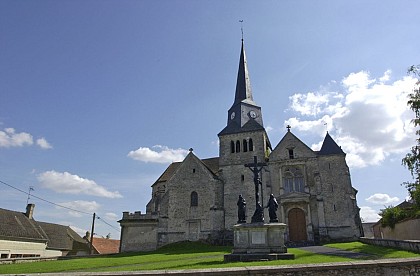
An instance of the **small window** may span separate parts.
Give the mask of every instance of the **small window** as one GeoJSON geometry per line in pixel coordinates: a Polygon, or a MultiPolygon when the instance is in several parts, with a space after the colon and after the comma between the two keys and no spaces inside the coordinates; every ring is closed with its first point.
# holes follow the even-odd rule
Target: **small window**
{"type": "Polygon", "coordinates": [[[190,206],[192,207],[194,206],[198,206],[198,196],[197,192],[193,191],[191,194],[191,202],[190,206]]]}
{"type": "Polygon", "coordinates": [[[337,211],[336,205],[334,203],[333,207],[334,211],[337,211]]]}
{"type": "Polygon", "coordinates": [[[288,149],[289,157],[289,159],[294,159],[294,153],[293,149],[288,149]]]}
{"type": "Polygon", "coordinates": [[[240,152],[240,141],[236,141],[236,152],[240,152]]]}
{"type": "Polygon", "coordinates": [[[248,144],[246,139],[244,139],[243,142],[243,151],[246,152],[248,151],[248,144]]]}
{"type": "Polygon", "coordinates": [[[192,171],[194,174],[196,171],[195,167],[192,171]]]}
{"type": "Polygon", "coordinates": [[[241,180],[243,183],[244,179],[244,175],[241,175],[241,180]]]}
{"type": "Polygon", "coordinates": [[[8,258],[8,254],[1,254],[1,257],[0,258],[5,259],[3,258],[8,258]]]}
{"type": "Polygon", "coordinates": [[[231,141],[230,144],[231,149],[231,153],[234,153],[235,151],[235,145],[234,141],[231,141]]]}
{"type": "Polygon", "coordinates": [[[248,146],[249,147],[249,151],[253,151],[253,140],[251,139],[249,139],[248,146]]]}

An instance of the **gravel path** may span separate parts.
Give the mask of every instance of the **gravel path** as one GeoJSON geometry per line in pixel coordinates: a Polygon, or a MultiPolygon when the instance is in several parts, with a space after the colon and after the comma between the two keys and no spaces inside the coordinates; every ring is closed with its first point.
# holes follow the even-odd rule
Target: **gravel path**
{"type": "Polygon", "coordinates": [[[364,259],[368,258],[370,259],[374,258],[374,256],[369,254],[355,252],[343,250],[325,246],[308,246],[306,247],[299,247],[299,250],[300,249],[314,253],[328,255],[338,256],[356,259],[364,259]]]}

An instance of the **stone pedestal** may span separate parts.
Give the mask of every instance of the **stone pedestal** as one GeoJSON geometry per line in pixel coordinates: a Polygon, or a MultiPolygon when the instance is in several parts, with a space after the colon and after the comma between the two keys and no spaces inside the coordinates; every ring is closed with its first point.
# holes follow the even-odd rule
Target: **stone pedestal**
{"type": "Polygon", "coordinates": [[[286,228],[286,224],[282,223],[272,223],[268,224],[260,223],[253,223],[249,224],[238,224],[233,226],[234,236],[234,248],[231,253],[224,256],[225,262],[242,261],[260,261],[267,260],[290,259],[294,259],[294,254],[287,253],[287,249],[284,243],[284,235],[286,228]]]}

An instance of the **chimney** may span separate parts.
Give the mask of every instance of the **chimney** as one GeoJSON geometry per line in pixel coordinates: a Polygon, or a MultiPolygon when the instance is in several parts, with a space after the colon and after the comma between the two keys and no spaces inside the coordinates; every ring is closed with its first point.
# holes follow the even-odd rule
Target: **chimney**
{"type": "Polygon", "coordinates": [[[26,211],[25,215],[30,219],[33,219],[33,214],[35,206],[35,204],[27,204],[26,211]]]}

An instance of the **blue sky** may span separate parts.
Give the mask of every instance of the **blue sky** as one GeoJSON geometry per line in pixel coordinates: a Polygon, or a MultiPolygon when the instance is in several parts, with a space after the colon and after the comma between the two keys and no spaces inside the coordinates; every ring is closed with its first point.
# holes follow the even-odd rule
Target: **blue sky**
{"type": "MultiPolygon", "coordinates": [[[[0,8],[0,180],[27,192],[32,185],[34,195],[62,205],[89,213],[95,212],[114,228],[98,220],[95,233],[119,238],[117,221],[124,211],[144,211],[151,194],[151,185],[171,161],[181,160],[190,147],[200,159],[218,156],[217,134],[226,125],[227,111],[233,102],[240,51],[241,27],[239,20],[243,20],[246,51],[254,99],[261,107],[271,142],[275,147],[285,133],[287,123],[300,139],[317,151],[327,129],[347,154],[354,187],[359,190],[357,199],[365,221],[374,221],[380,208],[403,201],[408,193],[399,183],[412,179],[400,160],[415,141],[414,128],[409,122],[413,115],[406,105],[406,97],[416,81],[405,74],[408,66],[419,63],[418,1],[187,1],[14,1],[2,0],[0,8]]],[[[36,220],[70,225],[80,232],[90,230],[91,216],[59,208],[33,197],[36,220]]],[[[1,184],[0,208],[25,211],[27,195],[1,184]]]]}

